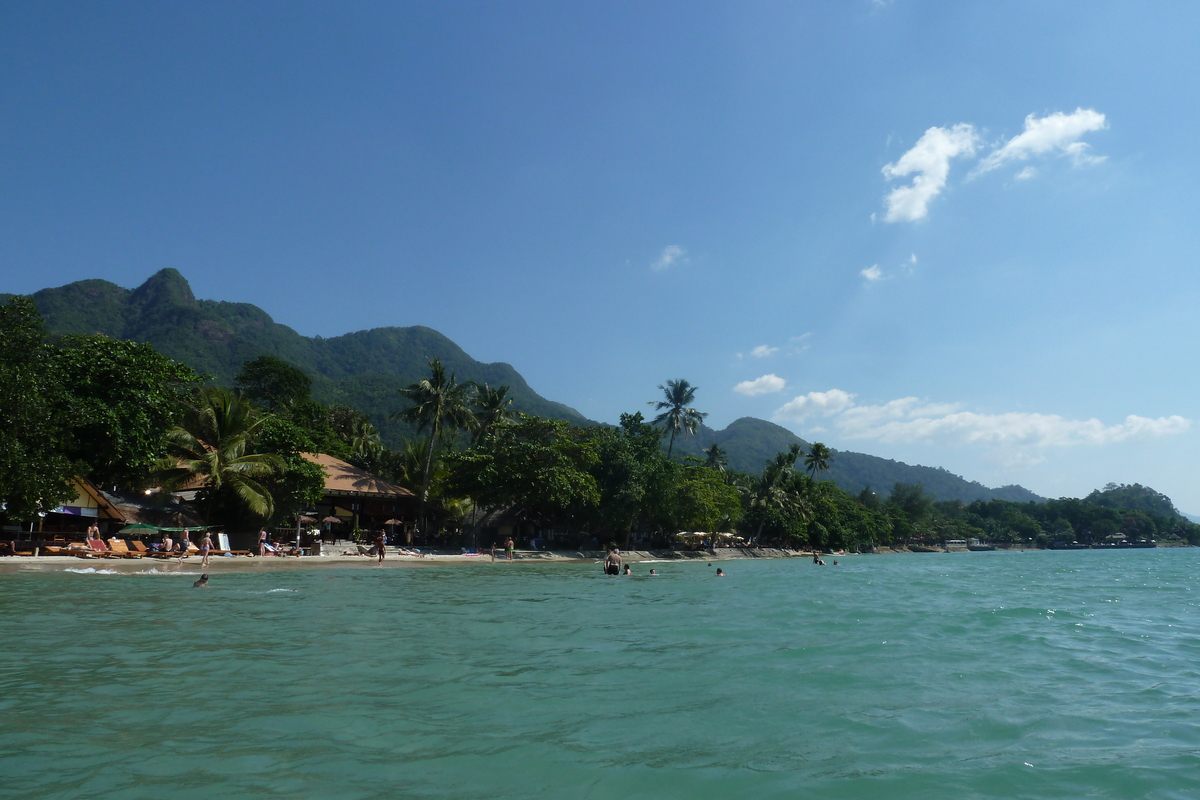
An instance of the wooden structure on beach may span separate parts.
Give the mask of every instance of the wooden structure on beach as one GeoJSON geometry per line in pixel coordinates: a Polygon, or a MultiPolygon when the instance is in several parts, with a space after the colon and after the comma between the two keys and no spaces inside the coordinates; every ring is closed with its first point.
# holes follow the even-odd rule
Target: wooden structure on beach
{"type": "Polygon", "coordinates": [[[316,508],[317,518],[334,517],[342,520],[342,530],[331,530],[332,523],[325,523],[329,538],[347,536],[356,528],[373,531],[400,527],[386,524],[389,519],[403,520],[411,524],[415,519],[417,508],[417,497],[413,492],[395,483],[374,475],[328,454],[300,453],[303,458],[323,468],[326,477],[323,498],[316,508]]]}

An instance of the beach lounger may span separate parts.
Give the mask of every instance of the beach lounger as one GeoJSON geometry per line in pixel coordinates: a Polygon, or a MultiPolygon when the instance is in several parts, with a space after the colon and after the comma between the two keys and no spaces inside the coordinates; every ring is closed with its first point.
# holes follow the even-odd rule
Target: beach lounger
{"type": "Polygon", "coordinates": [[[87,539],[84,551],[94,556],[105,558],[120,558],[121,556],[111,552],[102,540],[98,539],[87,539]]]}
{"type": "Polygon", "coordinates": [[[114,538],[108,540],[108,544],[111,551],[125,558],[142,558],[143,554],[130,549],[128,545],[124,540],[114,538]]]}

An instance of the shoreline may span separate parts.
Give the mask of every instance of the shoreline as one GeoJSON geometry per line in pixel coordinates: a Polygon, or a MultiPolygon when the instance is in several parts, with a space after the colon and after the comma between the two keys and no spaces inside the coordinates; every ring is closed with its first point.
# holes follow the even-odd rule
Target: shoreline
{"type": "MultiPolygon", "coordinates": [[[[510,563],[500,556],[493,563],[488,555],[472,556],[449,554],[430,554],[424,557],[398,555],[389,553],[381,566],[373,556],[351,555],[335,555],[288,557],[213,557],[203,571],[219,574],[348,568],[356,565],[373,569],[392,569],[473,565],[498,566],[510,563]]],[[[200,556],[188,556],[181,565],[176,559],[142,558],[138,559],[86,558],[53,555],[49,556],[12,556],[0,558],[0,576],[41,572],[48,573],[89,569],[131,574],[185,572],[200,575],[200,556]]],[[[797,552],[775,548],[722,548],[715,551],[622,551],[623,563],[650,563],[721,562],[764,559],[813,559],[812,551],[797,552]]],[[[570,563],[581,564],[602,562],[604,551],[517,551],[511,564],[570,563]]],[[[922,555],[926,553],[968,553],[965,549],[926,551],[881,547],[870,553],[820,553],[822,558],[844,558],[867,555],[922,555]]],[[[1010,547],[989,552],[1011,552],[1038,551],[1042,548],[1010,547]]],[[[1189,545],[1164,545],[1162,549],[1189,545]]]]}
{"type": "MultiPolygon", "coordinates": [[[[398,555],[389,553],[381,566],[373,556],[351,555],[335,555],[288,557],[212,557],[204,571],[216,574],[226,573],[343,568],[355,565],[377,569],[480,565],[497,566],[510,563],[501,556],[492,562],[490,556],[443,555],[431,554],[424,557],[398,555]]],[[[176,559],[144,558],[83,558],[72,556],[39,556],[7,557],[0,559],[0,575],[36,572],[60,572],[67,568],[105,570],[122,573],[177,572],[200,573],[200,557],[196,555],[186,557],[181,565],[176,559]]],[[[757,548],[745,550],[721,549],[714,552],[678,551],[631,551],[621,553],[625,563],[678,563],[696,561],[724,561],[769,558],[812,558],[812,553],[799,553],[771,548],[757,548]]],[[[599,563],[604,557],[603,551],[516,551],[512,564],[563,563],[599,563]]]]}

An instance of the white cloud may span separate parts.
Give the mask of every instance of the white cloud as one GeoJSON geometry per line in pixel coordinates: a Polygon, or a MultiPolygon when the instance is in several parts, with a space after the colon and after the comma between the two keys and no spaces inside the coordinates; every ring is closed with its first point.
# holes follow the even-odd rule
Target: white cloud
{"type": "Polygon", "coordinates": [[[776,421],[787,421],[801,423],[811,416],[830,416],[838,414],[853,405],[853,395],[837,389],[826,392],[812,392],[794,398],[775,412],[772,419],[776,421]]]}
{"type": "Polygon", "coordinates": [[[688,263],[687,251],[682,247],[678,245],[668,245],[662,252],[657,260],[650,265],[653,271],[661,271],[666,270],[678,264],[684,264],[688,263]]]}
{"type": "Polygon", "coordinates": [[[951,158],[974,154],[979,138],[972,125],[963,123],[949,128],[933,127],[927,130],[920,140],[896,162],[885,165],[882,171],[888,180],[915,174],[912,184],[895,188],[886,198],[887,207],[886,222],[915,221],[927,216],[928,204],[939,194],[946,184],[951,158]]]}
{"type": "Polygon", "coordinates": [[[877,264],[860,271],[860,275],[865,278],[869,282],[875,282],[880,280],[884,277],[882,271],[877,264]]]}
{"type": "Polygon", "coordinates": [[[1031,179],[1035,177],[1039,174],[1037,169],[1032,166],[1027,166],[1018,173],[1016,174],[1015,179],[1023,181],[1031,179]]]}
{"type": "Polygon", "coordinates": [[[750,352],[751,355],[758,358],[764,358],[770,356],[779,351],[779,347],[772,347],[764,344],[753,348],[750,352]]]}
{"type": "Polygon", "coordinates": [[[786,386],[786,381],[775,374],[768,374],[751,381],[745,381],[738,384],[734,387],[734,391],[749,396],[754,396],[782,391],[786,386]]]}
{"type": "Polygon", "coordinates": [[[851,394],[835,389],[828,392],[799,396],[778,409],[773,417],[777,421],[803,422],[810,417],[819,415],[833,418],[830,423],[840,436],[853,440],[870,440],[888,443],[921,443],[948,446],[989,445],[1020,450],[1081,445],[1104,445],[1126,441],[1181,434],[1189,430],[1193,422],[1180,416],[1152,418],[1130,415],[1122,423],[1107,425],[1096,419],[1074,420],[1057,415],[1025,412],[986,414],[962,410],[959,404],[931,403],[910,396],[877,405],[855,405],[851,394]]]}
{"type": "Polygon", "coordinates": [[[1031,114],[1026,117],[1024,131],[1006,142],[984,158],[971,174],[976,175],[991,171],[1010,161],[1024,161],[1035,155],[1044,155],[1056,152],[1070,156],[1076,166],[1097,163],[1105,158],[1089,155],[1089,145],[1079,140],[1084,134],[1107,128],[1105,115],[1090,109],[1077,108],[1075,112],[1070,114],[1058,112],[1039,118],[1031,114]]]}

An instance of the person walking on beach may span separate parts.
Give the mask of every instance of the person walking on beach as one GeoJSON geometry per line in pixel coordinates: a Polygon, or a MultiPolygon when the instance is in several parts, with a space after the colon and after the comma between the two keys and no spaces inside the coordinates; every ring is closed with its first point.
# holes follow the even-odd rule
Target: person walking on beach
{"type": "Polygon", "coordinates": [[[263,527],[260,531],[258,540],[259,546],[259,553],[260,557],[265,557],[267,553],[268,535],[266,527],[263,527]]]}
{"type": "Polygon", "coordinates": [[[190,531],[186,526],[182,532],[179,544],[180,551],[179,564],[182,565],[183,559],[187,556],[190,545],[190,531]]]}
{"type": "Polygon", "coordinates": [[[622,560],[619,549],[615,547],[611,547],[606,555],[604,563],[604,572],[608,575],[619,575],[621,571],[621,562],[622,560]]]}
{"type": "Polygon", "coordinates": [[[496,549],[497,545],[495,541],[491,545],[490,551],[491,559],[492,563],[494,563],[496,559],[496,549]]]}
{"type": "Polygon", "coordinates": [[[210,551],[212,548],[212,542],[210,533],[206,531],[203,538],[200,543],[200,551],[202,556],[202,560],[201,564],[202,568],[209,566],[210,551]]]}
{"type": "Polygon", "coordinates": [[[376,553],[378,557],[378,564],[382,564],[386,553],[386,541],[383,531],[380,531],[375,540],[376,553]]]}
{"type": "Polygon", "coordinates": [[[510,535],[505,542],[505,553],[508,561],[513,561],[514,555],[515,542],[510,535]]]}

